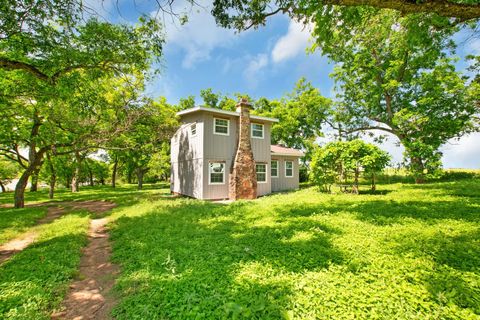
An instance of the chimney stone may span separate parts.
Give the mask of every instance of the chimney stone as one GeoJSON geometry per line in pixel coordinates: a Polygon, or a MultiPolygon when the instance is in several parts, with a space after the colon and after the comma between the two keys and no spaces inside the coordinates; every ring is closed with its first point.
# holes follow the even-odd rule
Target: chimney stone
{"type": "Polygon", "coordinates": [[[250,111],[252,107],[248,100],[243,97],[237,105],[237,112],[240,112],[238,129],[238,144],[229,183],[229,197],[231,200],[244,199],[255,199],[257,196],[257,186],[255,164],[251,147],[250,134],[250,111]]]}

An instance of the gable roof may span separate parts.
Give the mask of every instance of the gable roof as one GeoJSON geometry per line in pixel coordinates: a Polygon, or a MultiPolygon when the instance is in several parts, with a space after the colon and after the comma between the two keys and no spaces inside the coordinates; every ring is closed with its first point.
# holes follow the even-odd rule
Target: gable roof
{"type": "MultiPolygon", "coordinates": [[[[201,106],[195,106],[195,107],[177,112],[177,116],[179,116],[196,112],[205,111],[203,112],[208,112],[216,114],[220,114],[234,116],[240,116],[240,113],[234,111],[230,111],[219,109],[201,106]]],[[[252,114],[251,113],[250,118],[254,120],[259,120],[269,122],[279,122],[279,120],[275,118],[265,117],[252,114]]]]}
{"type": "Polygon", "coordinates": [[[292,148],[288,148],[280,145],[271,145],[271,153],[272,155],[287,156],[293,156],[300,157],[304,156],[304,153],[300,150],[292,148]]]}

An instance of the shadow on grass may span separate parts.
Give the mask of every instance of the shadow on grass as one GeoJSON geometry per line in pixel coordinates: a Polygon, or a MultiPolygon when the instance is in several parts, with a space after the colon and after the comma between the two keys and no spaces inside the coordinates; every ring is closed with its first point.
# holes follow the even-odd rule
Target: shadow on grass
{"type": "Polygon", "coordinates": [[[442,305],[454,304],[462,308],[471,308],[478,316],[480,313],[480,228],[475,230],[466,232],[454,236],[446,234],[440,230],[431,235],[417,234],[405,234],[400,237],[395,237],[391,240],[396,244],[395,250],[400,255],[406,255],[420,257],[430,257],[435,264],[434,271],[424,278],[427,288],[433,299],[437,301],[442,305]]]}
{"type": "Polygon", "coordinates": [[[412,219],[430,223],[435,223],[439,220],[448,219],[475,222],[480,222],[480,205],[463,199],[456,201],[405,201],[401,202],[390,199],[380,200],[370,199],[359,201],[347,201],[338,199],[320,204],[298,203],[300,204],[284,205],[279,206],[275,209],[286,217],[290,217],[301,216],[305,217],[320,214],[333,214],[341,212],[353,213],[359,220],[381,226],[409,222],[408,219],[412,219]]]}
{"type": "Polygon", "coordinates": [[[273,225],[249,224],[239,216],[245,210],[255,209],[253,202],[240,202],[227,207],[210,203],[187,200],[171,207],[158,208],[140,217],[123,217],[116,221],[112,233],[114,260],[121,264],[124,275],[118,283],[117,289],[123,293],[122,302],[114,311],[114,316],[119,319],[126,319],[136,316],[142,318],[157,317],[172,318],[232,318],[243,317],[257,319],[279,319],[291,308],[292,284],[277,278],[281,274],[299,273],[327,268],[333,264],[342,264],[343,254],[331,244],[332,228],[313,221],[298,221],[294,219],[273,225]]]}
{"type": "MultiPolygon", "coordinates": [[[[166,196],[171,195],[167,185],[161,184],[144,185],[143,190],[137,190],[134,185],[119,186],[112,188],[109,186],[96,186],[92,187],[88,186],[84,186],[80,188],[80,192],[73,193],[68,189],[62,188],[56,191],[54,200],[48,199],[48,189],[41,189],[36,192],[25,192],[25,199],[26,203],[49,202],[74,201],[97,200],[107,200],[120,202],[124,201],[128,202],[131,197],[140,196],[152,191],[156,191],[165,195],[166,196]]],[[[0,193],[0,204],[13,204],[13,192],[4,193],[0,193]]]]}

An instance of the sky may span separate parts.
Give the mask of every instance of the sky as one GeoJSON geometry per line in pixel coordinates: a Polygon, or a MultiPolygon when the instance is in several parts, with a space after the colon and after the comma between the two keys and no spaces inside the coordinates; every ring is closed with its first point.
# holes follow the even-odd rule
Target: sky
{"type": "MultiPolygon", "coordinates": [[[[166,40],[159,75],[148,85],[147,94],[153,97],[165,96],[170,104],[176,104],[180,99],[192,95],[196,97],[196,103],[201,105],[200,90],[211,87],[213,91],[231,95],[235,93],[247,94],[253,98],[278,98],[293,90],[295,83],[303,76],[320,90],[325,97],[334,97],[334,84],[329,76],[334,66],[319,52],[307,53],[306,49],[310,46],[310,31],[286,16],[275,16],[267,21],[266,26],[240,33],[218,27],[209,12],[209,5],[204,3],[203,8],[188,9],[188,23],[182,25],[166,16],[166,40]]],[[[453,140],[442,146],[444,168],[480,168],[480,132],[462,137],[460,140],[453,140]]],[[[133,23],[141,12],[154,12],[154,8],[149,6],[152,2],[137,0],[137,6],[133,7],[134,2],[127,0],[120,1],[112,0],[97,1],[91,0],[90,5],[108,20],[133,23]]],[[[459,45],[458,54],[462,57],[468,54],[480,54],[480,38],[467,40],[459,34],[457,41],[459,45]]],[[[394,162],[401,162],[403,150],[396,138],[392,136],[379,146],[391,153],[394,162]]],[[[184,4],[178,0],[175,4],[177,11],[182,11],[184,4]]],[[[460,71],[466,66],[462,60],[457,65],[460,71]]],[[[322,142],[330,140],[328,132],[322,142]]],[[[374,142],[372,138],[364,137],[367,141],[374,142]]]]}

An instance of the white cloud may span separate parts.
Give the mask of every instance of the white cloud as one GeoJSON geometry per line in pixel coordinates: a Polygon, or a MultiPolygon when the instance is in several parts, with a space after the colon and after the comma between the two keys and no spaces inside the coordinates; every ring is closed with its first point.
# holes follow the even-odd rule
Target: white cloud
{"type": "Polygon", "coordinates": [[[463,137],[459,140],[452,140],[440,148],[443,154],[442,162],[445,168],[463,168],[480,169],[480,133],[472,133],[474,134],[467,135],[463,137]]]}
{"type": "Polygon", "coordinates": [[[210,13],[208,6],[188,13],[188,22],[182,26],[177,22],[167,21],[166,28],[166,34],[167,40],[166,45],[167,49],[175,47],[179,48],[186,53],[182,62],[182,67],[187,69],[194,68],[198,62],[209,60],[212,51],[218,47],[226,47],[230,45],[233,39],[240,35],[235,35],[234,31],[221,28],[217,26],[214,19],[210,13]]]}
{"type": "Polygon", "coordinates": [[[244,72],[244,76],[246,80],[249,87],[252,88],[256,87],[258,83],[259,79],[259,74],[261,70],[268,66],[269,61],[268,56],[267,54],[261,53],[251,58],[249,63],[247,67],[244,72]]]}
{"type": "Polygon", "coordinates": [[[295,21],[290,19],[290,21],[287,34],[281,37],[275,44],[272,51],[272,60],[276,63],[284,61],[293,58],[299,54],[304,52],[309,43],[311,27],[295,21]]]}
{"type": "MultiPolygon", "coordinates": [[[[472,133],[474,134],[467,135],[458,140],[451,140],[440,148],[440,151],[443,152],[442,163],[444,168],[457,168],[480,169],[480,133],[472,133]]],[[[378,130],[371,130],[377,135],[386,135],[389,139],[380,144],[376,143],[373,138],[366,135],[361,138],[364,140],[375,144],[392,155],[392,162],[395,163],[401,162],[403,157],[404,148],[401,144],[400,146],[398,138],[390,134],[382,132],[378,130]]]]}

